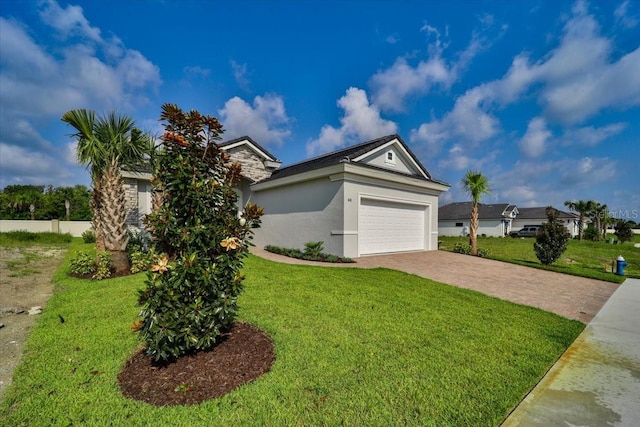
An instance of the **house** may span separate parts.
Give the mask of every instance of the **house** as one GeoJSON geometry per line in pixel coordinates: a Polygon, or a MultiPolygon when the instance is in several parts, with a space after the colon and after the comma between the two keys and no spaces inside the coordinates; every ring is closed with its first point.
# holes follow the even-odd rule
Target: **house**
{"type": "MultiPolygon", "coordinates": [[[[518,215],[519,209],[515,205],[506,203],[496,204],[480,204],[478,206],[479,225],[477,233],[479,235],[502,237],[506,236],[513,229],[513,222],[518,215]]],[[[470,224],[470,215],[472,207],[472,202],[458,202],[440,206],[439,211],[438,234],[442,236],[465,236],[469,234],[470,224]]]]}
{"type": "MultiPolygon", "coordinates": [[[[519,208],[519,213],[512,225],[514,230],[520,229],[527,225],[540,225],[544,222],[547,222],[546,207],[530,207],[528,208],[519,208]]],[[[567,212],[556,209],[558,213],[558,219],[568,230],[572,237],[576,237],[578,235],[579,225],[579,215],[572,212],[567,212]]]]}
{"type": "MultiPolygon", "coordinates": [[[[437,249],[438,219],[438,195],[449,189],[449,185],[433,178],[398,135],[389,135],[281,168],[277,159],[248,136],[218,144],[229,153],[231,158],[241,163],[244,178],[237,191],[239,208],[249,202],[263,207],[262,227],[256,230],[254,242],[258,247],[269,245],[292,248],[303,248],[306,242],[324,241],[324,252],[352,258],[370,254],[437,249]]],[[[149,176],[129,173],[126,177],[131,224],[151,210],[149,176]]]]}

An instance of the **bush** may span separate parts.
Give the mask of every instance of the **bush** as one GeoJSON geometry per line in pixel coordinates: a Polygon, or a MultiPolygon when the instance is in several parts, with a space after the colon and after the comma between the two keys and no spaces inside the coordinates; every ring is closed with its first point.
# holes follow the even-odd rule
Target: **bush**
{"type": "Polygon", "coordinates": [[[453,248],[453,252],[463,254],[470,255],[471,253],[471,246],[467,244],[459,243],[455,243],[454,247],[453,248]]]}
{"type": "Polygon", "coordinates": [[[633,225],[631,221],[618,220],[615,225],[614,229],[616,233],[614,233],[620,242],[621,243],[633,240],[633,233],[632,229],[633,225]]]}
{"type": "Polygon", "coordinates": [[[234,188],[241,180],[240,164],[230,162],[229,156],[214,143],[223,128],[215,118],[202,115],[196,111],[185,113],[175,105],[164,104],[161,118],[165,123],[165,132],[162,138],[162,147],[155,160],[154,189],[162,195],[162,202],[158,209],[147,216],[145,221],[158,253],[164,253],[148,271],[145,289],[139,291],[140,318],[132,328],[140,333],[146,344],[145,352],[157,362],[169,362],[188,353],[211,349],[217,342],[221,333],[229,329],[235,320],[238,299],[244,278],[240,271],[252,237],[252,228],[259,227],[262,209],[248,203],[239,217],[237,205],[237,195],[234,188]],[[169,264],[169,259],[175,259],[175,263],[169,264]]]}
{"type": "Polygon", "coordinates": [[[600,232],[591,224],[589,224],[583,233],[583,239],[592,241],[596,241],[600,240],[600,232]]]}
{"type": "Polygon", "coordinates": [[[139,272],[148,270],[154,263],[157,260],[158,256],[155,250],[152,248],[146,252],[137,250],[129,254],[131,265],[131,273],[135,274],[139,272]]]}
{"type": "Polygon", "coordinates": [[[112,270],[112,266],[111,262],[112,258],[112,253],[105,251],[101,251],[97,253],[97,257],[96,270],[92,278],[98,280],[102,280],[111,277],[112,270]]]}
{"type": "Polygon", "coordinates": [[[308,242],[305,244],[305,248],[303,252],[307,257],[312,258],[317,258],[321,255],[324,248],[323,247],[323,241],[320,241],[316,242],[308,242]]]}
{"type": "Polygon", "coordinates": [[[127,230],[128,240],[126,250],[129,255],[135,252],[148,252],[151,246],[150,234],[140,231],[127,230]]]}
{"type": "Polygon", "coordinates": [[[95,261],[91,255],[87,252],[83,251],[79,251],[74,258],[70,259],[70,270],[72,274],[83,277],[92,275],[95,273],[96,269],[95,261]]]}
{"type": "Polygon", "coordinates": [[[338,256],[330,254],[326,254],[322,252],[324,242],[320,241],[321,242],[309,242],[305,244],[305,250],[303,251],[298,249],[282,248],[268,244],[264,249],[269,252],[293,258],[312,261],[336,263],[351,263],[355,262],[351,258],[338,256]]]}
{"type": "Polygon", "coordinates": [[[82,233],[81,237],[82,237],[84,243],[95,243],[96,241],[95,232],[94,234],[93,230],[86,230],[86,231],[82,233]]]}
{"type": "Polygon", "coordinates": [[[547,222],[543,223],[536,235],[536,241],[534,244],[534,249],[536,256],[542,264],[549,265],[556,261],[563,254],[567,247],[568,242],[571,236],[567,229],[562,224],[557,221],[558,212],[550,206],[546,208],[547,222]]]}
{"type": "Polygon", "coordinates": [[[478,256],[481,257],[485,258],[489,257],[490,253],[490,252],[488,249],[484,248],[478,248],[477,253],[478,256]]]}

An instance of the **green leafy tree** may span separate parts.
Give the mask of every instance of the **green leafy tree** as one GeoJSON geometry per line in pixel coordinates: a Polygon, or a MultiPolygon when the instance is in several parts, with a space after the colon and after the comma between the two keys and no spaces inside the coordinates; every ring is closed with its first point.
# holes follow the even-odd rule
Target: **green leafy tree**
{"type": "Polygon", "coordinates": [[[174,104],[164,104],[161,115],[166,131],[162,138],[162,148],[157,154],[155,163],[154,190],[162,195],[162,203],[145,221],[158,251],[164,254],[148,274],[145,288],[139,292],[138,304],[142,306],[141,318],[134,326],[146,342],[146,353],[157,362],[168,362],[185,354],[212,348],[222,332],[230,327],[234,321],[237,308],[237,299],[242,289],[243,278],[241,270],[253,234],[251,229],[259,226],[262,210],[254,205],[247,205],[239,214],[234,187],[241,181],[240,164],[230,164],[228,155],[215,144],[223,130],[216,118],[203,115],[196,111],[184,112],[174,104]]]}
{"type": "Polygon", "coordinates": [[[121,171],[123,167],[135,170],[141,168],[152,146],[151,138],[136,128],[132,118],[112,112],[105,116],[97,117],[92,110],[79,109],[69,111],[62,116],[61,120],[75,128],[77,132],[73,136],[77,141],[77,153],[79,161],[89,166],[93,190],[91,197],[92,221],[96,236],[96,246],[98,251],[108,250],[112,255],[112,262],[117,274],[124,274],[129,272],[129,263],[126,248],[128,238],[126,219],[125,196],[121,171]]]}
{"type": "Polygon", "coordinates": [[[583,240],[583,233],[585,228],[586,220],[588,216],[594,207],[594,202],[591,200],[586,201],[582,200],[576,201],[565,201],[564,205],[572,211],[579,213],[578,232],[579,240],[583,240]]]}
{"type": "Polygon", "coordinates": [[[489,182],[486,176],[477,171],[468,170],[462,180],[462,185],[465,192],[468,193],[472,200],[472,208],[470,216],[470,237],[471,255],[477,255],[477,232],[479,224],[478,211],[478,207],[481,197],[490,192],[489,182]]]}
{"type": "Polygon", "coordinates": [[[541,225],[540,229],[536,235],[536,241],[534,244],[534,249],[536,256],[542,264],[549,265],[556,261],[565,251],[571,235],[562,223],[558,222],[558,211],[549,205],[546,209],[547,221],[541,225]]]}
{"type": "Polygon", "coordinates": [[[621,243],[633,240],[633,228],[635,224],[633,221],[618,220],[614,226],[615,234],[618,239],[621,243]]]}
{"type": "Polygon", "coordinates": [[[21,220],[41,218],[42,201],[44,196],[44,186],[36,185],[9,185],[4,188],[2,192],[2,207],[0,208],[2,212],[2,219],[12,219],[21,220]],[[30,209],[32,204],[35,208],[33,213],[30,209]]]}

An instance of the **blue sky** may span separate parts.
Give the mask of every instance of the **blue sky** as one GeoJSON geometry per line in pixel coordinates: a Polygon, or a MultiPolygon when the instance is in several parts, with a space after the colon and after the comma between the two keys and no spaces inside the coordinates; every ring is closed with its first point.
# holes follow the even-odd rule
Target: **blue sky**
{"type": "Polygon", "coordinates": [[[595,199],[638,222],[640,195],[640,1],[563,1],[236,1],[31,1],[3,0],[0,4],[0,188],[12,184],[69,185],[90,183],[86,170],[75,162],[71,131],[59,118],[69,109],[88,108],[103,113],[113,110],[132,116],[140,128],[159,134],[162,130],[157,118],[165,101],[219,117],[226,129],[224,140],[248,134],[286,165],[345,146],[397,132],[435,178],[452,184],[451,190],[441,196],[441,203],[467,200],[458,183],[467,169],[479,170],[489,177],[493,192],[483,202],[508,202],[523,206],[562,206],[567,199],[595,199]]]}

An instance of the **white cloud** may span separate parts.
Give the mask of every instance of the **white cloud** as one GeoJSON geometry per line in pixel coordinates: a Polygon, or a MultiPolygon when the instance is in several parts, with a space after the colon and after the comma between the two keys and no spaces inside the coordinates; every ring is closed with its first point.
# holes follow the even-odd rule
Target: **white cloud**
{"type": "Polygon", "coordinates": [[[259,144],[280,146],[290,134],[290,120],[287,115],[282,97],[271,94],[263,96],[255,96],[252,106],[237,96],[229,99],[218,113],[225,130],[224,137],[233,138],[247,135],[255,139],[259,144]]]}
{"type": "Polygon", "coordinates": [[[245,63],[241,64],[237,63],[235,60],[231,60],[230,63],[233,71],[233,75],[236,82],[241,89],[248,92],[250,89],[250,82],[247,76],[247,66],[245,63]]]}
{"type": "Polygon", "coordinates": [[[544,153],[546,148],[546,145],[552,134],[547,128],[546,121],[541,117],[536,117],[529,122],[526,133],[520,141],[519,145],[522,152],[528,157],[533,158],[538,157],[544,153]]]}
{"type": "MultiPolygon", "coordinates": [[[[391,67],[379,71],[371,77],[369,83],[372,93],[372,101],[384,111],[390,111],[399,112],[404,110],[404,103],[408,97],[427,94],[434,86],[444,89],[450,88],[453,83],[458,80],[462,72],[479,52],[485,48],[486,40],[475,31],[467,47],[456,55],[457,59],[453,61],[447,61],[443,56],[448,44],[442,42],[440,32],[434,27],[424,24],[421,30],[431,36],[435,36],[435,40],[429,43],[427,58],[419,61],[415,66],[410,65],[406,57],[398,57],[391,67]]],[[[491,25],[492,21],[485,18],[482,24],[491,25]]]]}
{"type": "Polygon", "coordinates": [[[482,85],[468,91],[456,100],[453,110],[440,121],[436,120],[423,124],[417,129],[412,130],[410,138],[411,142],[421,142],[426,143],[432,153],[437,153],[440,147],[447,141],[458,139],[475,144],[491,138],[500,133],[500,125],[497,119],[486,112],[485,102],[492,97],[489,86],[482,85]]]}
{"type": "Polygon", "coordinates": [[[599,127],[590,126],[574,129],[570,129],[565,132],[562,138],[564,145],[582,145],[591,147],[595,146],[609,138],[622,132],[627,127],[627,123],[615,123],[610,125],[599,127]]]}
{"type": "Polygon", "coordinates": [[[56,1],[50,0],[40,2],[41,7],[39,13],[42,20],[53,28],[57,30],[59,35],[64,39],[74,36],[85,37],[97,42],[102,42],[100,29],[91,26],[86,18],[84,17],[83,10],[80,6],[74,6],[70,5],[65,8],[60,7],[56,1]]]}
{"type": "Polygon", "coordinates": [[[73,176],[73,172],[77,172],[70,164],[69,167],[60,167],[61,160],[54,155],[41,151],[35,151],[25,147],[19,147],[14,145],[10,145],[0,142],[0,169],[2,173],[0,177],[0,187],[12,184],[19,184],[24,185],[28,184],[43,185],[53,182],[58,182],[70,180],[73,176]],[[17,180],[12,177],[19,177],[17,180]]]}
{"type": "Polygon", "coordinates": [[[499,133],[501,126],[497,118],[492,115],[493,110],[518,102],[525,96],[535,98],[543,109],[543,117],[547,122],[568,125],[578,124],[606,109],[616,109],[621,110],[640,105],[640,47],[623,55],[613,62],[610,57],[613,49],[611,40],[601,36],[599,26],[594,17],[588,14],[584,3],[579,2],[574,6],[572,15],[566,22],[559,45],[536,63],[531,64],[527,54],[523,53],[515,57],[507,73],[500,79],[485,83],[469,90],[457,99],[452,110],[439,119],[434,118],[411,131],[411,140],[425,143],[432,148],[437,148],[449,141],[472,144],[491,139],[499,133]]]}
{"type": "Polygon", "coordinates": [[[57,2],[51,0],[38,3],[39,16],[58,39],[55,48],[48,47],[41,40],[38,31],[12,19],[0,18],[0,106],[0,140],[2,144],[3,184],[6,185],[6,176],[15,176],[27,183],[41,183],[63,182],[81,170],[74,164],[68,162],[66,145],[52,143],[43,138],[37,128],[60,123],[60,118],[66,111],[76,108],[89,108],[99,111],[107,109],[126,110],[147,102],[147,93],[156,89],[161,83],[158,67],[136,50],[127,49],[118,37],[102,38],[100,29],[92,26],[83,14],[82,8],[75,6],[60,7],[57,2]]]}
{"type": "Polygon", "coordinates": [[[637,14],[634,16],[630,15],[629,8],[630,4],[630,0],[625,0],[614,10],[614,15],[617,21],[624,27],[630,29],[635,27],[640,21],[637,14]]]}
{"type": "Polygon", "coordinates": [[[329,152],[353,142],[360,142],[396,133],[397,129],[396,123],[382,118],[378,107],[369,103],[366,92],[360,88],[351,87],[346,92],[337,102],[338,106],[344,110],[344,114],[340,119],[341,126],[338,128],[328,125],[323,126],[318,138],[307,143],[307,155],[313,155],[329,152]]]}

